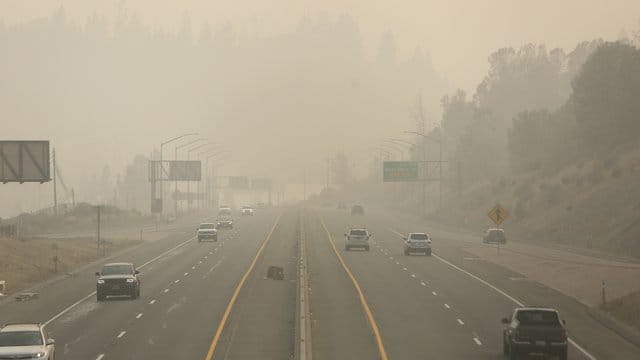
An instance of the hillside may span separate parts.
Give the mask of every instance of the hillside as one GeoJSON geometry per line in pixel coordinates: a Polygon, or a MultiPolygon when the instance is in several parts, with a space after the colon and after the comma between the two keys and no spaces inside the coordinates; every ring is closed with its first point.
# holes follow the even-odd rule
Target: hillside
{"type": "Polygon", "coordinates": [[[531,242],[548,242],[604,251],[615,254],[640,257],[640,146],[630,150],[619,150],[603,158],[580,162],[566,167],[554,174],[544,174],[540,172],[527,173],[477,185],[467,191],[463,197],[453,201],[452,206],[439,215],[440,219],[475,230],[483,229],[492,225],[485,214],[497,202],[507,208],[512,217],[503,225],[512,237],[531,242]]]}

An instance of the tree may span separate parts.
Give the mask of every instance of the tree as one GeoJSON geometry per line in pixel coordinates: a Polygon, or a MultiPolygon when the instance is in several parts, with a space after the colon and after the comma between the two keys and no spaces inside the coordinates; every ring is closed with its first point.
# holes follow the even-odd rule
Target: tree
{"type": "Polygon", "coordinates": [[[614,146],[638,140],[640,132],[640,122],[637,117],[640,112],[640,58],[640,50],[630,45],[619,43],[606,43],[599,47],[585,63],[582,70],[573,82],[573,94],[572,99],[575,109],[576,119],[584,151],[601,152],[614,146]]]}

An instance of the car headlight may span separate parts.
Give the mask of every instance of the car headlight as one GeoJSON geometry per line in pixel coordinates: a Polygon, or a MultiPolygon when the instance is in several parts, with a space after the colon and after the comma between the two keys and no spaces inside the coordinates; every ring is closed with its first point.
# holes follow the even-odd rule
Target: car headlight
{"type": "Polygon", "coordinates": [[[44,352],[39,352],[33,355],[35,356],[32,357],[38,358],[42,358],[46,356],[46,353],[44,352]]]}
{"type": "Polygon", "coordinates": [[[133,283],[135,280],[133,278],[129,278],[125,280],[127,281],[125,282],[129,283],[133,283]]]}
{"type": "Polygon", "coordinates": [[[97,282],[99,284],[103,284],[106,282],[102,279],[98,279],[97,282]]]}

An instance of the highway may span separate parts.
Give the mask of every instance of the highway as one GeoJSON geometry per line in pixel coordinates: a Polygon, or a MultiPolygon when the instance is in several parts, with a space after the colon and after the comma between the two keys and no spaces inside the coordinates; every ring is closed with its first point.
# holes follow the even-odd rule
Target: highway
{"type": "Polygon", "coordinates": [[[461,248],[463,241],[433,229],[434,256],[403,256],[400,235],[413,231],[430,231],[408,221],[380,212],[367,211],[367,215],[354,217],[341,210],[290,207],[259,210],[255,216],[237,217],[234,230],[220,230],[218,242],[198,243],[194,238],[197,222],[180,223],[172,234],[163,239],[146,243],[107,261],[133,261],[141,271],[142,293],[139,300],[113,299],[99,303],[95,300],[95,272],[102,266],[97,262],[77,275],[51,283],[41,289],[39,299],[22,302],[5,302],[0,305],[0,322],[31,321],[45,322],[56,341],[57,359],[100,360],[119,359],[400,359],[503,359],[500,318],[509,316],[514,307],[524,304],[556,307],[566,320],[572,342],[569,351],[569,359],[640,359],[640,350],[590,317],[581,303],[537,283],[513,280],[519,275],[485,261],[469,261],[469,256],[461,248]],[[350,226],[366,226],[373,235],[371,251],[344,251],[343,234],[350,226]],[[266,277],[268,266],[283,267],[284,280],[273,280],[266,277]],[[307,276],[308,287],[299,288],[300,274],[307,276]],[[308,309],[300,304],[301,297],[308,301],[308,309]],[[309,349],[308,353],[300,354],[300,348],[309,349]],[[307,320],[309,327],[301,329],[307,320]]]}

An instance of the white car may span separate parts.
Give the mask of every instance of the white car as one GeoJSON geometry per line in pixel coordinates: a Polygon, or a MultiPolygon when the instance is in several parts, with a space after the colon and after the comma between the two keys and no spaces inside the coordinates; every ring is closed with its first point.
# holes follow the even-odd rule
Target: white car
{"type": "Polygon", "coordinates": [[[366,228],[351,228],[348,233],[344,234],[345,238],[345,251],[349,251],[353,248],[362,248],[367,251],[371,250],[370,249],[369,240],[372,236],[366,228]]]}
{"type": "Polygon", "coordinates": [[[201,242],[206,240],[217,241],[218,237],[217,238],[217,233],[216,224],[212,223],[201,223],[198,229],[197,230],[197,238],[198,242],[201,242]]]}
{"type": "Polygon", "coordinates": [[[242,210],[241,214],[244,216],[253,216],[254,214],[254,209],[250,207],[246,206],[242,208],[242,210]]]}
{"type": "Polygon", "coordinates": [[[404,246],[404,255],[409,255],[416,252],[421,253],[425,255],[430,256],[432,251],[431,246],[432,241],[430,235],[425,233],[412,233],[408,235],[410,236],[404,238],[405,241],[404,246]]]}
{"type": "Polygon", "coordinates": [[[7,324],[0,328],[0,359],[40,359],[53,360],[55,357],[55,341],[48,337],[47,331],[43,325],[35,323],[25,323],[7,324]]]}

